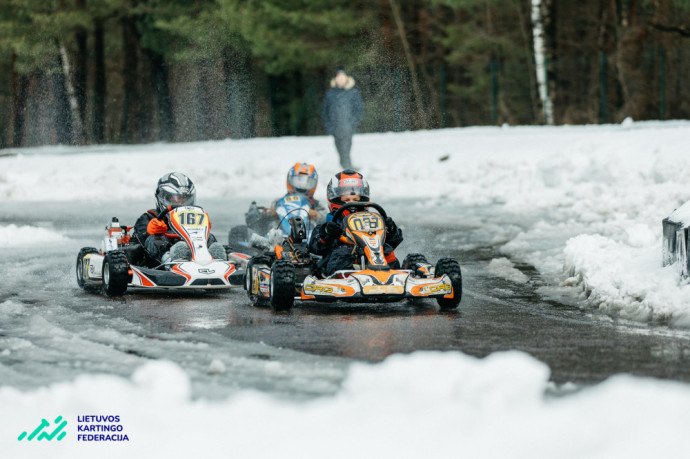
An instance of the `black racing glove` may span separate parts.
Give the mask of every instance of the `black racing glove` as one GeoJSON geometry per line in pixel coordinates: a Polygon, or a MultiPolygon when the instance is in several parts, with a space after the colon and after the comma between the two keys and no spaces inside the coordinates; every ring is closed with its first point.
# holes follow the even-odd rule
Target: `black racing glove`
{"type": "Polygon", "coordinates": [[[391,217],[387,217],[385,221],[386,229],[387,233],[391,234],[395,234],[396,233],[398,229],[396,224],[392,218],[391,217]]]}
{"type": "Polygon", "coordinates": [[[337,223],[331,221],[324,224],[323,229],[325,237],[332,240],[338,238],[343,232],[342,227],[337,223]]]}

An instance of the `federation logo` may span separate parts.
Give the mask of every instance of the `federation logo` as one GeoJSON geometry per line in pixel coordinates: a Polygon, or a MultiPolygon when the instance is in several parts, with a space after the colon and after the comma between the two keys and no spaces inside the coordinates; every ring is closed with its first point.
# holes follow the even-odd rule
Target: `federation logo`
{"type": "Polygon", "coordinates": [[[54,422],[57,425],[51,433],[45,432],[46,431],[40,432],[44,429],[50,427],[50,423],[46,419],[42,419],[40,424],[28,435],[26,431],[19,435],[18,440],[22,441],[25,437],[27,441],[31,441],[35,438],[39,441],[45,439],[50,441],[57,437],[57,441],[61,441],[66,436],[66,432],[61,432],[67,424],[67,420],[63,420],[62,416],[58,416],[54,422]]]}

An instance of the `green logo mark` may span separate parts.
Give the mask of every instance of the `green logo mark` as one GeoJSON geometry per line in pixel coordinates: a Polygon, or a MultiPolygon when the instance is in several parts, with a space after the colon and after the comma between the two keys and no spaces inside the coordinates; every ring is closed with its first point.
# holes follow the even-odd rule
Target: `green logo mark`
{"type": "Polygon", "coordinates": [[[56,437],[58,441],[62,440],[66,436],[66,432],[59,433],[67,425],[67,421],[62,419],[62,416],[58,416],[55,420],[55,423],[57,426],[52,433],[43,432],[39,434],[44,428],[50,427],[50,423],[46,420],[42,419],[40,424],[34,429],[32,433],[27,436],[27,432],[23,432],[18,438],[19,441],[23,440],[26,437],[28,441],[32,440],[38,435],[37,440],[39,441],[45,439],[49,441],[56,437]]]}

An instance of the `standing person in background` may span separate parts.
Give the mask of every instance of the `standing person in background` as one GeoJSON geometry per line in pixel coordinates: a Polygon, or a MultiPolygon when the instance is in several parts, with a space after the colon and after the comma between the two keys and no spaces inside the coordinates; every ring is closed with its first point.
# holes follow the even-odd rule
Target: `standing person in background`
{"type": "Polygon", "coordinates": [[[327,133],[334,136],[336,148],[340,157],[340,163],[343,169],[352,169],[350,154],[353,136],[361,121],[363,110],[363,104],[361,94],[355,86],[355,82],[353,78],[347,75],[344,69],[339,66],[330,84],[331,88],[327,92],[324,99],[322,110],[322,120],[327,133]]]}

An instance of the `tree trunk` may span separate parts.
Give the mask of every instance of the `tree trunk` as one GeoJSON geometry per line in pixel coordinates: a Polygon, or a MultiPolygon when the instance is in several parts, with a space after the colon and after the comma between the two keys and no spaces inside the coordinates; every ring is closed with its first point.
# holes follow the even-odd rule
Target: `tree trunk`
{"type": "Polygon", "coordinates": [[[413,56],[407,38],[404,25],[400,13],[399,8],[395,0],[389,0],[389,2],[398,31],[398,32],[411,75],[413,89],[419,125],[422,129],[428,129],[427,117],[423,105],[423,100],[420,88],[413,56]]]}
{"type": "Polygon", "coordinates": [[[228,109],[230,137],[235,138],[251,138],[254,134],[255,117],[254,113],[255,109],[251,59],[236,52],[226,51],[223,61],[223,69],[228,109]]]}
{"type": "Polygon", "coordinates": [[[105,134],[106,98],[106,80],[105,63],[104,36],[103,19],[96,19],[94,25],[94,89],[93,112],[93,141],[96,143],[104,143],[106,139],[105,134]]]}
{"type": "Polygon", "coordinates": [[[151,50],[145,50],[151,64],[152,83],[156,93],[158,109],[159,135],[159,140],[168,141],[173,141],[175,136],[175,121],[169,84],[169,73],[168,66],[162,54],[151,50]]]}
{"type": "Polygon", "coordinates": [[[649,101],[649,91],[645,76],[642,70],[642,57],[645,41],[648,35],[647,29],[644,25],[638,24],[637,15],[637,0],[620,0],[619,7],[620,13],[618,49],[616,55],[616,65],[624,103],[618,114],[617,121],[621,121],[629,116],[636,120],[645,119],[647,105],[649,101]]]}
{"type": "MultiPolygon", "coordinates": [[[[54,98],[55,96],[55,128],[57,136],[57,142],[60,144],[73,144],[74,141],[72,123],[72,119],[70,111],[70,102],[67,93],[67,84],[65,80],[65,75],[64,71],[54,71],[51,76],[54,98]]],[[[63,70],[62,62],[62,58],[59,54],[56,58],[57,69],[63,70]]]]}
{"type": "Polygon", "coordinates": [[[60,42],[59,47],[62,67],[64,79],[65,91],[69,105],[69,110],[71,121],[71,126],[73,130],[72,135],[72,142],[78,145],[83,145],[85,142],[85,138],[82,119],[79,110],[79,103],[77,99],[75,89],[72,83],[71,76],[69,56],[64,45],[60,42]]]}
{"type": "Polygon", "coordinates": [[[12,87],[13,101],[12,105],[13,123],[12,121],[13,130],[12,147],[22,147],[24,142],[27,100],[27,89],[29,81],[27,76],[18,74],[16,70],[16,63],[17,55],[13,52],[12,59],[12,87]]]}
{"type": "Polygon", "coordinates": [[[138,38],[136,28],[136,19],[133,17],[125,17],[121,20],[123,43],[123,53],[124,57],[123,68],[123,101],[120,137],[124,143],[134,142],[138,132],[134,133],[140,105],[138,99],[139,95],[137,89],[139,60],[138,57],[138,38]]]}
{"type": "Polygon", "coordinates": [[[542,16],[544,14],[542,8],[542,0],[531,0],[532,9],[531,16],[533,27],[534,54],[535,58],[536,78],[538,83],[539,93],[542,105],[544,120],[547,125],[554,125],[554,120],[551,99],[548,88],[547,71],[545,59],[546,59],[546,47],[544,41],[544,30],[542,16]]]}
{"type": "MultiPolygon", "coordinates": [[[[83,140],[86,141],[88,134],[86,130],[86,114],[87,98],[86,94],[87,88],[87,63],[88,57],[87,40],[88,34],[86,28],[79,26],[76,31],[75,36],[77,47],[77,53],[75,57],[74,68],[74,87],[75,95],[78,105],[79,116],[83,125],[83,140]]],[[[82,11],[86,10],[86,0],[76,0],[76,7],[82,11]]]]}

